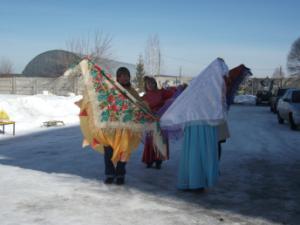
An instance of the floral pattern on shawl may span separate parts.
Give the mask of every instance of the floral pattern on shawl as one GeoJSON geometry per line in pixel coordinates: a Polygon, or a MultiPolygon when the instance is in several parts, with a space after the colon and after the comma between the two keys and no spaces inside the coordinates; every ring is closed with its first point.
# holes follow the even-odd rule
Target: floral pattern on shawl
{"type": "Polygon", "coordinates": [[[88,61],[91,79],[95,93],[97,97],[97,109],[99,113],[100,118],[98,118],[102,123],[109,122],[127,123],[130,122],[141,124],[144,124],[148,122],[153,123],[154,119],[151,113],[149,113],[147,109],[142,107],[128,97],[128,92],[124,89],[116,84],[116,82],[112,78],[110,74],[106,74],[104,70],[100,67],[94,64],[90,61],[88,61]]]}
{"type": "Polygon", "coordinates": [[[163,138],[157,118],[153,115],[145,105],[139,101],[138,93],[132,88],[125,89],[100,67],[87,59],[83,59],[79,64],[84,83],[84,89],[83,98],[78,103],[80,110],[80,125],[84,138],[83,146],[91,145],[93,149],[103,152],[103,146],[110,145],[114,150],[112,160],[115,164],[120,159],[128,160],[132,150],[137,148],[143,131],[148,130],[153,131],[153,143],[163,156],[167,157],[167,148],[163,138]]]}

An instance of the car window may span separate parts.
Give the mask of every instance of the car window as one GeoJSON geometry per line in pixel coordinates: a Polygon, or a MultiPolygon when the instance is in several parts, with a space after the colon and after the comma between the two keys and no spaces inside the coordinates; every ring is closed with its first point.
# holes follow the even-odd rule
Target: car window
{"type": "Polygon", "coordinates": [[[279,89],[277,95],[278,96],[282,96],[286,93],[287,89],[279,89]]]}
{"type": "Polygon", "coordinates": [[[282,99],[287,98],[288,98],[289,92],[290,91],[286,91],[286,92],[282,97],[282,99]]]}
{"type": "Polygon", "coordinates": [[[292,94],[292,102],[299,103],[300,103],[300,90],[298,91],[293,91],[292,94]]]}
{"type": "Polygon", "coordinates": [[[292,98],[293,90],[290,90],[288,97],[291,101],[292,98]]]}

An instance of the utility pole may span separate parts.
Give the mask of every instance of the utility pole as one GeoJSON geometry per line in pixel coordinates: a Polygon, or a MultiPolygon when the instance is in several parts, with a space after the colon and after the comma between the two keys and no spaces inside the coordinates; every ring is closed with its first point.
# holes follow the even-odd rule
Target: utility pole
{"type": "Polygon", "coordinates": [[[282,67],[280,65],[279,70],[280,70],[280,74],[279,72],[280,77],[282,77],[282,67]]]}
{"type": "Polygon", "coordinates": [[[280,84],[280,88],[282,88],[282,78],[283,80],[282,75],[282,68],[280,65],[279,70],[280,84]]]}
{"type": "Polygon", "coordinates": [[[253,78],[251,79],[252,83],[252,95],[254,95],[254,79],[253,78]]]}
{"type": "Polygon", "coordinates": [[[159,53],[158,58],[159,56],[158,61],[158,75],[160,75],[161,59],[161,53],[159,49],[159,53]]]}
{"type": "Polygon", "coordinates": [[[180,66],[179,71],[179,83],[181,84],[182,83],[181,79],[182,75],[182,66],[180,66]]]}

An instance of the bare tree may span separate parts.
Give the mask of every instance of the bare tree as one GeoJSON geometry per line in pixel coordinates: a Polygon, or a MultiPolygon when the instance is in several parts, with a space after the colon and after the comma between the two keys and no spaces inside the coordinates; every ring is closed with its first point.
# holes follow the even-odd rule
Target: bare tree
{"type": "Polygon", "coordinates": [[[66,42],[66,46],[67,50],[77,54],[80,56],[88,56],[92,58],[93,59],[101,60],[102,59],[108,59],[112,57],[112,50],[111,52],[112,44],[112,38],[110,35],[106,34],[105,35],[103,31],[95,31],[92,37],[89,34],[87,37],[73,38],[71,39],[66,42]]]}
{"type": "Polygon", "coordinates": [[[137,87],[140,89],[138,90],[143,90],[144,84],[143,80],[145,75],[144,67],[144,63],[143,60],[142,55],[140,55],[138,61],[137,65],[136,66],[136,79],[135,79],[137,87]]]}
{"type": "Polygon", "coordinates": [[[289,72],[293,74],[299,74],[300,72],[300,37],[292,44],[291,49],[288,55],[287,62],[287,67],[289,72]]]}
{"type": "Polygon", "coordinates": [[[13,72],[13,65],[12,61],[7,58],[3,57],[2,59],[1,57],[0,64],[0,74],[12,74],[13,72]]]}
{"type": "Polygon", "coordinates": [[[146,74],[154,76],[155,75],[160,75],[161,72],[162,62],[161,54],[160,43],[158,35],[150,35],[147,41],[145,51],[145,66],[146,74]]]}

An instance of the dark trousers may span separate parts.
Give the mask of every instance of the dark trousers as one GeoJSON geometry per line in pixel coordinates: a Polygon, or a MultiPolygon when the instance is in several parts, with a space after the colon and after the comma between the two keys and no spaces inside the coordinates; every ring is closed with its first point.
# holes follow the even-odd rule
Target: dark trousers
{"type": "Polygon", "coordinates": [[[115,167],[111,160],[113,153],[113,149],[109,146],[105,146],[104,149],[104,157],[105,169],[105,173],[106,177],[125,177],[126,172],[125,165],[126,167],[126,162],[121,162],[119,161],[115,167]]]}
{"type": "Polygon", "coordinates": [[[218,158],[220,161],[221,157],[221,150],[222,152],[221,142],[218,142],[218,158]]]}
{"type": "Polygon", "coordinates": [[[221,144],[226,142],[226,140],[222,140],[218,142],[218,158],[220,161],[222,153],[222,148],[221,144]]]}

